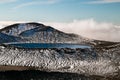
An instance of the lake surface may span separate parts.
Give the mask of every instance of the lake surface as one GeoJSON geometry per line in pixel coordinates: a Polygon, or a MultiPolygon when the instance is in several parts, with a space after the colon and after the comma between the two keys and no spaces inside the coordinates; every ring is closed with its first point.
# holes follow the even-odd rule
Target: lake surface
{"type": "Polygon", "coordinates": [[[85,45],[74,44],[62,43],[10,43],[6,45],[17,47],[20,48],[73,48],[71,49],[80,48],[91,48],[91,46],[85,45]]]}

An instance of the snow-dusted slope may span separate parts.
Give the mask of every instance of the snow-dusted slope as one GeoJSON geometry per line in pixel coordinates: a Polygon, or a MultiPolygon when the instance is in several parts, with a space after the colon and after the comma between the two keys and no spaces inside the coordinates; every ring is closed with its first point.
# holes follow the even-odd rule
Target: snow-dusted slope
{"type": "Polygon", "coordinates": [[[105,48],[97,49],[93,48],[75,49],[71,49],[67,48],[61,49],[53,48],[55,49],[30,49],[18,48],[7,46],[6,47],[2,45],[0,47],[0,65],[13,66],[20,66],[33,67],[38,70],[52,72],[66,72],[82,74],[92,75],[107,76],[112,76],[119,75],[120,67],[120,53],[119,55],[120,49],[120,44],[114,44],[116,45],[112,45],[112,48],[109,46],[105,48]]]}
{"type": "Polygon", "coordinates": [[[28,42],[44,43],[81,43],[90,41],[92,41],[88,39],[75,34],[68,34],[61,31],[55,29],[49,26],[46,26],[42,24],[36,23],[23,23],[19,24],[16,24],[8,26],[0,30],[0,32],[1,32],[8,35],[20,37],[23,39],[24,39],[28,42]]]}
{"type": "Polygon", "coordinates": [[[108,75],[117,75],[119,71],[119,65],[120,67],[119,60],[118,60],[120,56],[117,55],[120,53],[116,53],[116,51],[115,50],[116,55],[113,51],[111,54],[105,52],[104,54],[99,53],[95,53],[94,49],[25,49],[9,48],[11,47],[3,48],[1,45],[0,52],[0,65],[5,65],[22,66],[30,66],[38,68],[40,70],[44,71],[67,72],[83,74],[94,75],[99,75],[103,76],[108,75]],[[113,54],[115,55],[111,55],[112,54],[113,54]],[[100,54],[102,55],[99,55],[100,54]],[[115,73],[117,74],[114,74],[115,73]]]}
{"type": "Polygon", "coordinates": [[[0,33],[0,43],[6,43],[11,42],[15,42],[24,41],[19,37],[11,36],[3,33],[0,33]]]}
{"type": "Polygon", "coordinates": [[[9,35],[17,36],[22,32],[27,30],[32,29],[36,27],[41,27],[41,28],[45,26],[43,24],[35,23],[19,23],[21,24],[16,24],[10,25],[6,27],[1,29],[0,32],[2,32],[9,35]]]}
{"type": "Polygon", "coordinates": [[[80,42],[85,40],[85,39],[79,36],[74,34],[70,34],[64,33],[55,29],[51,27],[48,26],[43,28],[38,27],[30,30],[25,31],[20,34],[20,36],[25,38],[26,39],[27,39],[31,42],[38,42],[45,43],[43,42],[48,43],[73,43],[77,42],[75,43],[80,42]]]}

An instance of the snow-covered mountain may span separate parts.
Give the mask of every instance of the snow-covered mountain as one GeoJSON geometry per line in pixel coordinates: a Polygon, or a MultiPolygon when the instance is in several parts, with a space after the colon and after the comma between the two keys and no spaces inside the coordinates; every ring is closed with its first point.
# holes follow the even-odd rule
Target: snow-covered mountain
{"type": "Polygon", "coordinates": [[[1,32],[8,35],[18,37],[24,39],[24,41],[34,43],[32,42],[39,43],[81,43],[88,42],[90,39],[85,38],[75,34],[71,34],[65,33],[56,29],[52,28],[53,27],[42,25],[44,24],[34,23],[23,23],[19,24],[14,24],[6,27],[0,30],[0,32],[1,32]]]}
{"type": "Polygon", "coordinates": [[[38,27],[44,28],[43,27],[45,26],[43,24],[35,23],[22,23],[18,24],[15,24],[7,26],[6,27],[1,29],[0,31],[9,35],[18,36],[21,32],[31,29],[38,27]]]}

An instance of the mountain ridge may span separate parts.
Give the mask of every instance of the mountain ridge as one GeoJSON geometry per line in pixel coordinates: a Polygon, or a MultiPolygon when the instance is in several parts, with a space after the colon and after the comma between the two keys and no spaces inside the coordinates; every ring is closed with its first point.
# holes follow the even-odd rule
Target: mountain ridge
{"type": "MultiPolygon", "coordinates": [[[[105,41],[90,39],[83,37],[80,35],[75,34],[71,33],[66,33],[58,30],[50,26],[47,26],[43,24],[34,22],[31,22],[27,23],[18,23],[7,26],[1,29],[0,28],[0,33],[6,35],[6,36],[15,37],[14,41],[13,39],[12,41],[10,38],[10,42],[16,42],[16,40],[15,40],[17,37],[17,42],[30,43],[68,43],[83,44],[91,45],[97,48],[99,48],[111,46],[117,46],[115,45],[120,44],[119,42],[115,42],[105,41]]],[[[8,42],[9,40],[6,41],[6,39],[5,41],[3,36],[2,38],[1,36],[1,44],[3,39],[4,41],[3,42],[8,42]]]]}
{"type": "Polygon", "coordinates": [[[76,34],[71,34],[60,31],[50,26],[47,26],[43,24],[39,23],[32,22],[30,23],[24,23],[14,24],[6,27],[2,29],[0,29],[0,32],[11,36],[19,37],[23,39],[27,42],[31,42],[42,43],[79,43],[87,41],[88,39],[83,37],[76,34]]]}

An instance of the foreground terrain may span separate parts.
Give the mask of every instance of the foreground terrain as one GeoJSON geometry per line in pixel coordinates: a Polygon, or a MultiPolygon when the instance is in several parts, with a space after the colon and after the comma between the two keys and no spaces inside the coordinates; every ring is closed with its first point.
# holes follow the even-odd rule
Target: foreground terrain
{"type": "Polygon", "coordinates": [[[73,73],[75,74],[71,73],[67,73],[53,72],[44,72],[32,70],[29,70],[25,71],[14,71],[0,72],[0,80],[119,80],[120,78],[120,76],[112,76],[106,77],[91,75],[93,76],[83,75],[77,74],[73,73]]]}

